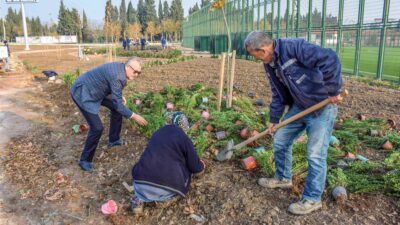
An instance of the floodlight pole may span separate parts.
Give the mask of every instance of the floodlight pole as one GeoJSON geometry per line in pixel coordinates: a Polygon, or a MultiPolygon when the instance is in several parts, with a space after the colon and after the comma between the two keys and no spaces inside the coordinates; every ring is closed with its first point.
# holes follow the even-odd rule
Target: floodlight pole
{"type": "Polygon", "coordinates": [[[20,2],[21,4],[21,10],[22,14],[23,28],[24,32],[25,44],[25,50],[30,50],[28,40],[28,35],[26,22],[25,11],[24,5],[22,1],[20,2]]]}

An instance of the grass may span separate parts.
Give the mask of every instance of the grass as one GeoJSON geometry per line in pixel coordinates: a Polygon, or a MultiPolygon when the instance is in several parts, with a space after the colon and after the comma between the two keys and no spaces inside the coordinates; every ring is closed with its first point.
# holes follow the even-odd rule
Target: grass
{"type": "MultiPolygon", "coordinates": [[[[400,57],[400,48],[386,47],[385,52],[384,58],[382,80],[388,80],[388,81],[400,83],[400,63],[397,61],[400,57]]],[[[374,79],[376,76],[377,67],[378,63],[379,47],[361,47],[360,60],[360,65],[359,72],[360,76],[372,78],[374,79]]],[[[341,51],[340,56],[343,71],[349,73],[354,74],[355,52],[355,47],[343,47],[341,51]]]]}

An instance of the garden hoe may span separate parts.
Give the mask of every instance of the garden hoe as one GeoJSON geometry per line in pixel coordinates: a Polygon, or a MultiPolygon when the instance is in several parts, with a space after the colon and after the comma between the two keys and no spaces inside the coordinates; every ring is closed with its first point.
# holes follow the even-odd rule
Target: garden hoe
{"type": "MultiPolygon", "coordinates": [[[[270,133],[268,129],[266,129],[266,130],[236,145],[235,146],[233,140],[228,141],[228,142],[224,149],[220,151],[219,152],[215,158],[219,161],[223,161],[228,160],[232,157],[233,153],[233,151],[239,149],[252,142],[270,133]]],[[[311,113],[317,110],[322,108],[331,103],[331,100],[328,98],[317,104],[312,106],[301,112],[275,125],[274,127],[276,130],[311,113]]],[[[344,97],[349,93],[346,89],[339,94],[343,97],[344,97]]]]}

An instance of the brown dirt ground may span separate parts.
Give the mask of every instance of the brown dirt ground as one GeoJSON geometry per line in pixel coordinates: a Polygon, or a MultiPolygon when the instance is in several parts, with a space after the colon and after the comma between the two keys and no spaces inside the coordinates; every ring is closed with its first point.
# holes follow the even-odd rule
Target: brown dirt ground
{"type": "MultiPolygon", "coordinates": [[[[131,126],[128,120],[124,122],[122,135],[132,143],[106,152],[107,130],[105,131],[96,154],[94,172],[90,174],[82,172],[76,162],[79,157],[85,138],[85,134],[73,135],[71,126],[85,121],[70,99],[66,86],[61,84],[48,83],[44,76],[38,75],[22,87],[26,88],[14,100],[15,105],[27,111],[35,112],[37,116],[29,120],[29,128],[11,141],[1,158],[4,183],[0,191],[7,193],[0,203],[0,217],[19,218],[8,224],[199,224],[187,215],[191,211],[205,217],[205,224],[399,224],[400,203],[399,199],[379,194],[351,194],[349,200],[343,204],[337,204],[331,200],[328,193],[324,193],[323,210],[304,216],[293,216],[286,211],[289,204],[299,198],[290,190],[267,190],[257,186],[256,181],[261,175],[259,171],[249,172],[241,170],[239,159],[222,163],[213,161],[209,153],[205,157],[207,168],[205,174],[193,182],[191,190],[186,199],[182,199],[168,209],[148,208],[144,216],[136,218],[128,212],[129,195],[121,185],[122,181],[131,182],[130,169],[138,159],[146,144],[147,140],[131,126]],[[113,216],[102,215],[99,208],[107,199],[114,199],[121,209],[113,216]]],[[[167,84],[182,87],[186,87],[196,83],[216,87],[218,83],[219,60],[209,58],[200,58],[193,61],[167,65],[143,70],[143,75],[134,82],[129,91],[157,91],[167,84]]],[[[351,92],[341,105],[340,117],[347,117],[362,113],[368,116],[390,118],[400,121],[400,105],[399,92],[384,88],[373,87],[346,78],[346,87],[351,92]]],[[[104,56],[90,56],[90,61],[80,62],[74,56],[75,50],[63,50],[61,56],[58,50],[43,53],[17,54],[20,59],[25,59],[42,69],[52,69],[62,72],[73,70],[79,66],[83,72],[106,61],[104,56]]],[[[250,90],[255,91],[258,98],[263,98],[267,104],[270,100],[270,90],[261,65],[253,62],[237,60],[235,85],[237,94],[245,94],[250,90]]],[[[101,113],[106,128],[108,123],[107,113],[104,109],[101,113]]],[[[21,70],[17,72],[31,78],[30,72],[21,70]]],[[[5,81],[0,80],[0,87],[6,87],[5,81]]]]}

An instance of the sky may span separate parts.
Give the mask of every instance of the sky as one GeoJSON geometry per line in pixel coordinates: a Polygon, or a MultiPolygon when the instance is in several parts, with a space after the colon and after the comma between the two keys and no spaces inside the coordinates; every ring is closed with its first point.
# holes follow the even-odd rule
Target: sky
{"type": "MultiPolygon", "coordinates": [[[[38,3],[25,3],[26,17],[39,16],[42,22],[52,23],[58,21],[58,13],[60,0],[38,0],[38,3]]],[[[106,0],[64,0],[64,4],[70,9],[77,8],[81,13],[84,8],[90,23],[100,24],[104,16],[105,6],[106,0]]],[[[377,18],[381,18],[382,14],[384,0],[366,0],[364,23],[372,22],[377,18]]],[[[344,10],[344,24],[356,24],[358,13],[358,0],[346,0],[344,10]]],[[[392,0],[390,7],[390,19],[396,20],[400,19],[400,0],[392,0]]],[[[0,18],[3,18],[7,12],[8,7],[12,7],[18,10],[20,9],[20,4],[6,4],[4,0],[0,0],[0,18]]],[[[338,15],[338,0],[328,0],[327,14],[338,15]]],[[[188,16],[188,9],[194,6],[196,2],[200,3],[202,0],[182,0],[185,16],[188,16]]],[[[308,0],[306,1],[302,0],[300,5],[301,7],[300,14],[306,14],[308,9],[308,0]]],[[[322,0],[318,1],[314,1],[313,8],[317,8],[320,12],[322,9],[322,0]]],[[[127,4],[132,1],[133,7],[137,7],[138,0],[124,0],[127,4]]],[[[112,0],[113,5],[119,7],[121,0],[112,0]]],[[[286,8],[286,1],[282,1],[281,9],[286,8]]],[[[157,11],[159,0],[155,0],[156,6],[157,11]]],[[[169,6],[172,0],[168,0],[169,6]]],[[[262,0],[259,2],[263,2],[267,0],[262,0]]],[[[276,6],[274,10],[278,10],[276,6]]]]}
{"type": "MultiPolygon", "coordinates": [[[[25,6],[26,17],[34,17],[38,16],[44,22],[56,22],[58,19],[58,15],[60,0],[38,0],[38,3],[26,3],[25,6]]],[[[70,9],[75,8],[81,12],[84,10],[89,20],[92,21],[101,22],[104,16],[106,0],[63,0],[66,7],[70,9]]],[[[0,0],[1,13],[0,16],[3,19],[7,13],[7,11],[10,6],[18,11],[20,8],[20,4],[8,4],[4,2],[7,0],[0,0]]],[[[200,3],[201,0],[182,0],[182,4],[184,9],[184,15],[187,16],[189,8],[194,6],[196,2],[200,3]]],[[[130,1],[131,1],[135,9],[137,6],[138,0],[129,0],[125,0],[127,6],[130,1]]],[[[121,0],[112,0],[112,5],[120,7],[121,0]]],[[[156,11],[158,10],[158,6],[159,0],[155,0],[156,4],[156,11]]],[[[170,4],[173,0],[166,0],[170,4]]]]}

